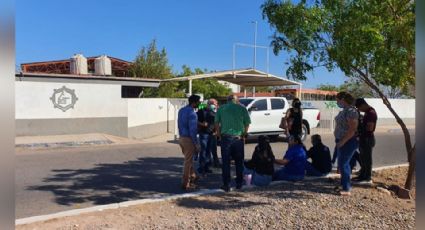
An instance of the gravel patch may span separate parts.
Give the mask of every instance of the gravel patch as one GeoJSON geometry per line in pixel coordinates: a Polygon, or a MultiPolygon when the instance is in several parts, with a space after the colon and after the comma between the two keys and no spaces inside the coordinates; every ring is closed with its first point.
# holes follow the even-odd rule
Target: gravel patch
{"type": "Polygon", "coordinates": [[[255,188],[243,191],[233,191],[229,193],[186,198],[170,201],[146,204],[112,210],[107,210],[78,216],[55,219],[43,222],[17,226],[16,229],[146,229],[413,229],[415,222],[415,201],[398,199],[394,194],[380,191],[377,186],[391,185],[395,184],[402,185],[405,177],[407,168],[403,167],[374,173],[374,179],[377,183],[373,186],[354,186],[351,197],[341,197],[334,192],[334,188],[339,184],[339,179],[321,179],[292,183],[288,183],[261,188],[255,188]]]}

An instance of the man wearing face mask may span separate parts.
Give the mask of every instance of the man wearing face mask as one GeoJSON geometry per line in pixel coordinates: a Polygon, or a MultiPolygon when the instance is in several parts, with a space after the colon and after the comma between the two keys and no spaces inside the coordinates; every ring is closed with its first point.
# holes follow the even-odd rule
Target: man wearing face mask
{"type": "Polygon", "coordinates": [[[197,113],[198,117],[199,131],[199,137],[201,148],[199,159],[199,165],[198,172],[204,175],[207,173],[212,173],[209,166],[212,166],[212,162],[211,155],[213,156],[214,160],[214,166],[217,167],[219,165],[217,153],[217,140],[214,122],[216,110],[218,104],[214,97],[208,100],[206,108],[200,109],[197,113]]]}

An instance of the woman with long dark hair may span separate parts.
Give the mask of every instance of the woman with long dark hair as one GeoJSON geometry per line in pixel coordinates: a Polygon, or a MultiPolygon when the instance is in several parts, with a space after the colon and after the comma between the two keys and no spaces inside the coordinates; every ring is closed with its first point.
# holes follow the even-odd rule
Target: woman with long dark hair
{"type": "Polygon", "coordinates": [[[289,136],[297,136],[301,137],[302,135],[302,116],[303,116],[301,108],[301,103],[300,99],[296,98],[294,98],[292,102],[292,108],[288,109],[286,113],[285,119],[286,123],[286,135],[289,136]]]}
{"type": "Polygon", "coordinates": [[[251,160],[245,162],[245,167],[244,174],[252,176],[251,184],[258,186],[264,186],[268,185],[272,181],[272,177],[274,170],[275,157],[273,153],[272,149],[270,145],[270,141],[268,137],[264,135],[260,135],[258,138],[258,145],[256,146],[251,160]]]}

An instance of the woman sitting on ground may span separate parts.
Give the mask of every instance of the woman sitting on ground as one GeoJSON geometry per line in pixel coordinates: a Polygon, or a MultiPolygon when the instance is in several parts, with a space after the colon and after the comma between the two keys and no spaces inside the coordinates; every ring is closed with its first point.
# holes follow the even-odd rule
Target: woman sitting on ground
{"type": "Polygon", "coordinates": [[[271,147],[269,137],[262,135],[258,137],[258,143],[253,153],[251,160],[245,162],[245,166],[244,173],[246,175],[251,175],[251,184],[258,186],[265,186],[269,184],[272,180],[272,176],[274,172],[274,167],[275,157],[271,147]]]}
{"type": "Polygon", "coordinates": [[[275,172],[273,176],[273,180],[287,180],[292,181],[303,180],[305,175],[306,153],[305,148],[302,142],[300,137],[298,135],[294,136],[290,135],[288,141],[289,147],[283,159],[282,160],[278,159],[274,160],[276,164],[285,165],[275,172]]]}
{"type": "Polygon", "coordinates": [[[322,143],[321,136],[317,134],[311,136],[311,140],[313,147],[310,148],[307,152],[307,158],[311,158],[312,162],[311,163],[307,161],[306,164],[306,174],[309,176],[323,176],[328,174],[332,169],[331,155],[328,147],[322,143]]]}

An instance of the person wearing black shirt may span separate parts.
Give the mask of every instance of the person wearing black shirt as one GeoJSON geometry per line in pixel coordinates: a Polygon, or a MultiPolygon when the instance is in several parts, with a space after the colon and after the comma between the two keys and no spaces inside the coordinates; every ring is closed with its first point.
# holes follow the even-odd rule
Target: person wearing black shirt
{"type": "Polygon", "coordinates": [[[214,165],[217,167],[219,164],[217,153],[217,139],[215,127],[214,123],[217,103],[216,99],[209,99],[207,105],[207,107],[202,109],[198,110],[197,114],[198,118],[198,131],[201,148],[199,156],[199,165],[198,172],[202,174],[209,173],[213,172],[208,168],[212,165],[212,161],[211,157],[213,156],[214,160],[214,165]]]}
{"type": "Polygon", "coordinates": [[[269,143],[270,141],[268,137],[264,135],[258,136],[258,144],[255,148],[251,160],[245,162],[245,166],[244,175],[252,174],[251,184],[258,186],[264,186],[268,185],[272,181],[272,177],[274,170],[275,157],[269,143]]]}
{"type": "Polygon", "coordinates": [[[321,136],[317,134],[311,136],[311,139],[313,147],[310,148],[307,152],[307,158],[311,158],[312,162],[311,163],[307,161],[306,164],[306,174],[309,176],[323,176],[329,173],[332,169],[331,154],[329,148],[323,144],[321,140],[321,136]]]}
{"type": "Polygon", "coordinates": [[[357,98],[355,105],[359,112],[364,112],[364,116],[362,118],[358,132],[361,167],[359,176],[352,180],[359,182],[371,183],[372,169],[372,151],[375,144],[375,138],[374,133],[376,126],[377,118],[377,114],[374,108],[369,105],[363,98],[357,98]]]}
{"type": "Polygon", "coordinates": [[[298,98],[294,98],[292,102],[292,108],[289,109],[286,114],[286,119],[285,119],[287,123],[286,128],[287,126],[286,134],[287,136],[291,135],[293,136],[297,136],[301,137],[302,133],[302,117],[301,102],[298,98]]]}

